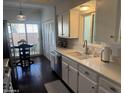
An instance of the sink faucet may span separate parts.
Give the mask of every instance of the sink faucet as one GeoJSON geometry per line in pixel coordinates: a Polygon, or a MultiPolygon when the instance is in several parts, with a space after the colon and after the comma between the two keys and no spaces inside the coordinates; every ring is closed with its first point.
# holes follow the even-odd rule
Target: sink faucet
{"type": "Polygon", "coordinates": [[[85,40],[83,45],[83,49],[85,46],[85,53],[87,56],[88,52],[87,40],[85,40]]]}

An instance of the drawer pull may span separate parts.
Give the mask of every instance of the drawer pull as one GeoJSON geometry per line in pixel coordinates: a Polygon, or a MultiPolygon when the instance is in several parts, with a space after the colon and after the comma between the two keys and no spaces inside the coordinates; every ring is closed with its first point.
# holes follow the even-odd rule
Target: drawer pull
{"type": "Polygon", "coordinates": [[[89,74],[86,70],[85,73],[86,75],[90,75],[89,74]]]}
{"type": "Polygon", "coordinates": [[[114,87],[110,87],[110,88],[113,92],[117,92],[117,91],[114,87]]]}
{"type": "Polygon", "coordinates": [[[92,85],[92,89],[95,89],[94,85],[93,87],[92,85]]]}

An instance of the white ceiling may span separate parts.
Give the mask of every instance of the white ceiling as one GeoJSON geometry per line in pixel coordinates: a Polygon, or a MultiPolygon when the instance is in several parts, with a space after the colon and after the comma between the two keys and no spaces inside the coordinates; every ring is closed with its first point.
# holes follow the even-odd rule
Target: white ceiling
{"type": "MultiPolygon", "coordinates": [[[[41,8],[47,6],[54,6],[59,2],[64,0],[22,0],[23,4],[23,7],[26,8],[41,8]]],[[[3,6],[6,7],[19,7],[19,0],[3,0],[3,6]]]]}

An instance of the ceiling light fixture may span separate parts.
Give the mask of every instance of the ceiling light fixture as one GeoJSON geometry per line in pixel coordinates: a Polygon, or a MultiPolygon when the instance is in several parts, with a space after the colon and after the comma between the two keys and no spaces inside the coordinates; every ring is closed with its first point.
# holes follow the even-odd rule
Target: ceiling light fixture
{"type": "Polygon", "coordinates": [[[25,21],[26,20],[26,16],[23,14],[22,9],[23,11],[22,6],[22,0],[20,0],[19,5],[19,14],[16,16],[17,20],[21,21],[25,21]]]}
{"type": "Polygon", "coordinates": [[[84,11],[89,10],[90,7],[87,5],[83,6],[80,6],[80,11],[84,11]]]}

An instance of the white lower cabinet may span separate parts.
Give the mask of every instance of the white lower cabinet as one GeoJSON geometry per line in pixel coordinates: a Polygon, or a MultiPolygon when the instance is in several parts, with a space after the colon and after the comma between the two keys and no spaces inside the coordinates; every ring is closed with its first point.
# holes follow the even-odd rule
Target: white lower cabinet
{"type": "Polygon", "coordinates": [[[62,78],[65,83],[75,92],[73,93],[121,93],[121,86],[102,76],[96,72],[84,66],[79,64],[72,60],[66,57],[62,57],[62,78]]]}
{"type": "Polygon", "coordinates": [[[80,73],[79,72],[78,83],[79,83],[78,88],[78,93],[96,93],[97,91],[97,83],[85,76],[84,74],[80,73]]]}
{"type": "Polygon", "coordinates": [[[78,74],[78,70],[71,66],[69,66],[69,84],[70,88],[75,92],[73,93],[77,93],[77,84],[78,74]]]}
{"type": "Polygon", "coordinates": [[[78,70],[67,63],[63,61],[62,62],[62,78],[65,83],[75,92],[73,93],[77,93],[77,89],[78,75],[78,70]]]}
{"type": "Polygon", "coordinates": [[[105,88],[99,87],[99,92],[97,93],[110,93],[112,92],[108,92],[105,88]]]}
{"type": "Polygon", "coordinates": [[[68,64],[64,62],[62,62],[62,78],[65,83],[68,84],[68,64]]]}
{"type": "Polygon", "coordinates": [[[109,80],[105,78],[101,77],[99,79],[99,87],[98,91],[100,91],[97,93],[121,93],[121,89],[120,86],[109,80]]]}

